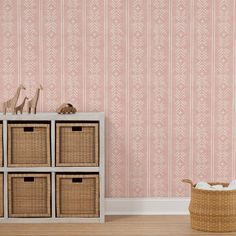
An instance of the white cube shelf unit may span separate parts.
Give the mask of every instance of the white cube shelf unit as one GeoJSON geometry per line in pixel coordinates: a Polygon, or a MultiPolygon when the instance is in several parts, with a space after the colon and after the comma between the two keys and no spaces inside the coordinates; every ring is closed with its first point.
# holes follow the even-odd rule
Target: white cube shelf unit
{"type": "Polygon", "coordinates": [[[28,114],[16,115],[8,114],[4,115],[0,112],[0,122],[2,123],[3,131],[3,164],[0,168],[0,173],[3,173],[3,198],[4,206],[3,208],[4,212],[3,217],[0,217],[0,223],[104,223],[104,210],[105,176],[105,117],[103,112],[87,112],[85,113],[81,113],[61,115],[56,113],[46,113],[28,114]],[[49,173],[51,177],[51,217],[31,217],[13,218],[9,217],[9,209],[8,178],[12,173],[14,177],[14,173],[21,174],[25,174],[30,173],[37,174],[41,173],[45,175],[49,173]],[[50,124],[50,157],[51,159],[50,166],[44,166],[40,167],[36,166],[9,166],[8,161],[8,124],[13,123],[34,123],[46,122],[50,124]],[[60,123],[81,123],[94,123],[98,124],[98,152],[99,160],[97,166],[61,166],[56,164],[56,126],[57,122],[60,123]],[[91,174],[91,176],[98,175],[99,197],[98,195],[99,203],[99,212],[97,217],[75,217],[71,216],[63,218],[57,217],[56,212],[57,211],[56,202],[57,197],[56,190],[56,175],[65,175],[63,174],[72,175],[82,175],[91,174]]]}

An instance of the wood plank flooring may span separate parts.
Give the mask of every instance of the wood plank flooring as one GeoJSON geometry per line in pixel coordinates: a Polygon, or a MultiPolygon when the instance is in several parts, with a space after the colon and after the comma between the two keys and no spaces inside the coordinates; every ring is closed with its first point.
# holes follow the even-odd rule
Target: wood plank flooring
{"type": "Polygon", "coordinates": [[[192,230],[190,226],[189,216],[106,216],[106,224],[0,224],[0,236],[163,236],[171,235],[176,236],[189,236],[206,235],[210,236],[217,235],[236,235],[236,233],[223,233],[219,234],[215,233],[209,233],[192,230]]]}

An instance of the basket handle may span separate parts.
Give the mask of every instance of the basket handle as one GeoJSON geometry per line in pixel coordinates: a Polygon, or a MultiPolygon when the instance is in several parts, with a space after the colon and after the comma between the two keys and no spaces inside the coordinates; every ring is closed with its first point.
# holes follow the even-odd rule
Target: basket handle
{"type": "Polygon", "coordinates": [[[73,126],[72,129],[72,131],[80,131],[78,132],[83,131],[82,126],[73,126]]]}
{"type": "Polygon", "coordinates": [[[183,179],[182,182],[185,183],[189,183],[191,186],[192,188],[194,186],[192,181],[189,179],[183,179]]]}
{"type": "Polygon", "coordinates": [[[34,131],[34,127],[24,127],[24,132],[33,132],[34,131]]]}
{"type": "Polygon", "coordinates": [[[82,183],[83,181],[83,179],[81,178],[72,178],[72,183],[82,183]]]}
{"type": "Polygon", "coordinates": [[[24,182],[34,182],[34,177],[24,177],[24,182]]]}

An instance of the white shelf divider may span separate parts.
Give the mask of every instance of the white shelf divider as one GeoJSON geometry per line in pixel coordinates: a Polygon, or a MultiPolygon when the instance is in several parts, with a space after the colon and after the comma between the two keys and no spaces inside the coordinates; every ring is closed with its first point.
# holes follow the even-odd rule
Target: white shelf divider
{"type": "Polygon", "coordinates": [[[51,168],[52,166],[51,172],[51,189],[55,191],[51,191],[51,202],[52,218],[55,218],[56,216],[56,198],[55,194],[56,190],[55,183],[55,172],[53,171],[52,170],[55,166],[55,158],[56,160],[55,153],[55,145],[56,141],[55,124],[55,120],[52,120],[51,123],[51,168]]]}
{"type": "Polygon", "coordinates": [[[53,171],[51,174],[51,188],[55,190],[53,191],[51,191],[51,206],[52,214],[52,218],[55,218],[56,216],[56,195],[55,197],[56,193],[55,178],[55,174],[53,171]]]}
{"type": "Polygon", "coordinates": [[[55,146],[56,140],[55,125],[55,120],[52,120],[51,123],[51,166],[54,167],[55,167],[55,146]]]}
{"type": "Polygon", "coordinates": [[[7,130],[7,122],[5,119],[3,122],[3,150],[4,168],[4,195],[3,193],[4,199],[4,220],[7,220],[8,218],[8,183],[7,166],[7,155],[8,157],[7,151],[8,153],[7,144],[7,137],[8,139],[7,130]]]}

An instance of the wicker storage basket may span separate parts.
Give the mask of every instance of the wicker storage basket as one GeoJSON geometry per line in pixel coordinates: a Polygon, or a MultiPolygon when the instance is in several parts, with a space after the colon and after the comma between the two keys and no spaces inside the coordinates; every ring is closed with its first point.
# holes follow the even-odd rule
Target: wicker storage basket
{"type": "Polygon", "coordinates": [[[8,124],[8,166],[12,167],[25,166],[50,166],[50,125],[42,123],[43,124],[8,124]]]}
{"type": "Polygon", "coordinates": [[[9,214],[9,217],[51,217],[51,203],[50,194],[51,189],[50,178],[50,174],[9,174],[8,177],[9,214]]]}
{"type": "Polygon", "coordinates": [[[66,175],[56,174],[56,213],[57,217],[99,217],[99,178],[97,174],[89,175],[80,174],[82,175],[66,175]]]}
{"type": "Polygon", "coordinates": [[[3,217],[3,175],[4,174],[0,173],[0,217],[3,217]]]}
{"type": "MultiPolygon", "coordinates": [[[[184,179],[183,182],[191,184],[191,200],[189,208],[191,219],[191,224],[192,228],[203,231],[216,232],[227,232],[236,231],[236,190],[218,191],[220,190],[208,190],[196,189],[192,181],[188,179],[184,179]]],[[[212,185],[221,184],[224,186],[228,186],[228,183],[208,183],[212,185]]]]}
{"type": "Polygon", "coordinates": [[[2,128],[3,126],[0,122],[0,166],[3,166],[3,129],[2,128]]]}
{"type": "Polygon", "coordinates": [[[56,123],[56,166],[98,166],[99,153],[98,132],[98,123],[56,123]]]}

